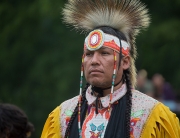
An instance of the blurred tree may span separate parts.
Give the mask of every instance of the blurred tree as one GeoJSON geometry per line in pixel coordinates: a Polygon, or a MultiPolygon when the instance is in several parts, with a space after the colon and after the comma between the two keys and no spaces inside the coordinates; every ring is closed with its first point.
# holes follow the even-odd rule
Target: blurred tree
{"type": "MultiPolygon", "coordinates": [[[[0,101],[16,104],[25,110],[30,120],[34,123],[36,130],[32,137],[35,138],[39,138],[45,121],[49,113],[64,100],[78,94],[79,88],[80,67],[82,54],[83,50],[84,36],[76,32],[62,23],[61,16],[61,8],[64,4],[65,0],[33,0],[19,1],[8,0],[0,2],[0,101]]],[[[156,72],[160,72],[170,82],[171,82],[176,89],[180,89],[179,83],[180,79],[179,51],[179,46],[178,41],[180,34],[179,30],[180,18],[179,19],[180,1],[178,0],[166,0],[154,1],[142,0],[147,4],[151,14],[152,22],[150,28],[139,35],[137,42],[139,56],[137,62],[137,69],[145,68],[151,76],[156,72]]]]}
{"type": "Polygon", "coordinates": [[[7,102],[16,104],[23,108],[29,116],[35,126],[36,130],[32,137],[39,137],[46,118],[51,110],[65,99],[75,95],[78,90],[80,69],[82,49],[83,40],[74,32],[62,25],[61,16],[60,14],[63,1],[51,0],[53,1],[41,0],[36,1],[5,1],[0,3],[0,20],[1,18],[0,27],[0,53],[0,73],[0,90],[1,94],[0,98],[1,102],[7,102]],[[76,40],[75,43],[69,40],[76,40]]]}
{"type": "Polygon", "coordinates": [[[178,41],[180,37],[180,32],[177,30],[180,30],[180,15],[178,14],[180,11],[179,6],[180,8],[180,1],[178,0],[173,0],[173,2],[169,0],[162,0],[157,2],[149,1],[147,2],[150,7],[151,18],[152,22],[148,31],[143,32],[143,34],[140,34],[137,40],[138,50],[138,54],[139,54],[137,62],[137,66],[139,70],[140,69],[145,68],[149,73],[151,77],[154,73],[161,73],[166,79],[168,81],[173,85],[175,89],[179,90],[179,86],[180,78],[179,80],[180,68],[180,64],[179,66],[180,59],[178,58],[178,54],[180,49],[179,46],[178,41]]]}

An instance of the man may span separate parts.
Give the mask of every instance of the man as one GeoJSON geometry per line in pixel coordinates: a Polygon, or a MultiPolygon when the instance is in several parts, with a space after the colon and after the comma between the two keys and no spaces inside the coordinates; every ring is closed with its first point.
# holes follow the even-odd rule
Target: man
{"type": "Polygon", "coordinates": [[[74,26],[75,28],[86,32],[90,32],[86,38],[84,44],[84,53],[82,57],[82,62],[80,86],[80,95],[64,102],[53,111],[49,116],[46,122],[41,138],[113,138],[137,138],[141,137],[145,138],[156,137],[160,138],[167,137],[172,137],[176,138],[180,137],[180,130],[178,118],[166,107],[154,99],[137,91],[134,89],[136,82],[136,71],[134,63],[136,56],[136,48],[134,43],[135,37],[141,29],[147,27],[149,23],[149,18],[144,4],[137,0],[69,0],[64,9],[63,12],[65,22],[74,26]],[[85,78],[87,82],[86,88],[82,91],[83,74],[85,74],[85,78]]]}

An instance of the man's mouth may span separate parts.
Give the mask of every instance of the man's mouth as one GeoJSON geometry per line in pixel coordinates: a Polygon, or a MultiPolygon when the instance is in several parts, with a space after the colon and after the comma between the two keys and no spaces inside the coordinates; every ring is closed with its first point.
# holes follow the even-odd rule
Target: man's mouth
{"type": "Polygon", "coordinates": [[[91,69],[90,71],[90,75],[91,74],[103,73],[104,72],[98,69],[91,69]]]}

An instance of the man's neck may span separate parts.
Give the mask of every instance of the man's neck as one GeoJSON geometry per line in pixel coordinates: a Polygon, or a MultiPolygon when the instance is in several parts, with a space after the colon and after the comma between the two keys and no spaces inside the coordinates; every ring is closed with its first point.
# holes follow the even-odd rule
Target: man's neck
{"type": "MultiPolygon", "coordinates": [[[[103,91],[103,96],[105,96],[111,93],[111,88],[104,90],[103,91]]],[[[122,82],[120,83],[116,86],[114,87],[114,91],[115,91],[121,87],[122,86],[122,82]]]]}

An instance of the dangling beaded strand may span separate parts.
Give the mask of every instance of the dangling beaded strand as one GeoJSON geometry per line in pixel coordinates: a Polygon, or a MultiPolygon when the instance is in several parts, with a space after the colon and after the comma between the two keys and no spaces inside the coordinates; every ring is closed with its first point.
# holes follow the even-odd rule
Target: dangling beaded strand
{"type": "Polygon", "coordinates": [[[83,67],[84,59],[84,55],[83,53],[82,60],[81,71],[80,84],[80,90],[78,104],[78,126],[79,134],[79,138],[81,138],[81,130],[82,132],[81,127],[80,115],[81,107],[82,97],[82,93],[83,79],[83,75],[84,65],[83,67]]]}
{"type": "Polygon", "coordinates": [[[81,138],[81,126],[80,117],[81,103],[82,97],[83,96],[79,95],[78,108],[78,123],[79,137],[81,138]]]}
{"type": "Polygon", "coordinates": [[[116,64],[117,60],[116,53],[114,50],[114,67],[112,79],[112,85],[111,89],[110,98],[108,110],[109,112],[110,110],[112,98],[112,95],[114,91],[114,87],[116,75],[116,64]]]}

